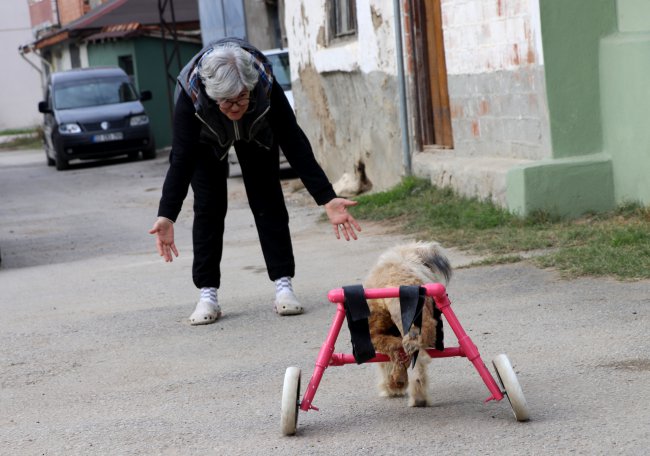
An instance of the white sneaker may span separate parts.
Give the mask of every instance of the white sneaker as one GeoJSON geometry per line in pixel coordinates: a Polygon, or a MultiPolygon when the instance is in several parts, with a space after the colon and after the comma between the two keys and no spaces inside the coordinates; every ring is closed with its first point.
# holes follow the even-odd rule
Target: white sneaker
{"type": "Polygon", "coordinates": [[[283,290],[276,294],[275,307],[275,312],[282,316],[303,314],[304,310],[292,291],[288,290],[283,290]]]}
{"type": "Polygon", "coordinates": [[[194,311],[190,316],[189,321],[191,325],[201,325],[210,324],[218,320],[221,316],[221,309],[219,305],[213,302],[205,300],[199,300],[194,311]]]}

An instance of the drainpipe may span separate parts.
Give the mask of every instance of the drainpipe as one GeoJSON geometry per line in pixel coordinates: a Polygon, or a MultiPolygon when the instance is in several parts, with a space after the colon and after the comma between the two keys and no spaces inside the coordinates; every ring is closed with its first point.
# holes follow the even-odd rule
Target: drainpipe
{"type": "Polygon", "coordinates": [[[39,58],[42,63],[48,67],[50,72],[52,71],[52,67],[51,63],[41,56],[33,46],[19,46],[18,51],[20,55],[26,62],[42,75],[43,73],[42,69],[40,68],[25,56],[26,53],[31,52],[39,58]]]}
{"type": "Polygon", "coordinates": [[[404,176],[408,176],[412,175],[411,156],[407,116],[406,85],[405,78],[403,52],[402,40],[402,36],[400,0],[393,0],[394,7],[395,25],[396,52],[399,99],[400,109],[399,107],[400,127],[402,134],[402,151],[403,155],[402,160],[404,176]]]}

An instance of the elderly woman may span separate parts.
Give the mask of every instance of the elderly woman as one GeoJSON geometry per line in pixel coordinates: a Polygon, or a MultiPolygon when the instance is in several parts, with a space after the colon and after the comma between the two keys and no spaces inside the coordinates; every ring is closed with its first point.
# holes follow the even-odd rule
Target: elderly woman
{"type": "Polygon", "coordinates": [[[189,320],[192,325],[210,324],[222,315],[216,291],[220,287],[224,224],[227,208],[228,149],[234,147],[240,164],[248,201],[254,217],[269,278],[275,282],[275,311],[281,315],[302,314],[303,309],[293,292],[291,280],[296,271],[289,228],[289,220],[279,177],[279,147],[317,204],[323,205],[337,238],[356,239],[361,228],[346,209],[356,202],[337,197],[324,172],[315,159],[309,141],[297,123],[292,109],[282,89],[274,79],[271,66],[263,54],[245,41],[230,38],[215,42],[202,50],[187,64],[178,77],[169,168],[164,182],[157,219],[149,233],[155,235],[158,252],[167,263],[179,254],[174,242],[174,224],[191,183],[194,194],[193,259],[192,275],[194,283],[200,290],[200,298],[189,320]]]}

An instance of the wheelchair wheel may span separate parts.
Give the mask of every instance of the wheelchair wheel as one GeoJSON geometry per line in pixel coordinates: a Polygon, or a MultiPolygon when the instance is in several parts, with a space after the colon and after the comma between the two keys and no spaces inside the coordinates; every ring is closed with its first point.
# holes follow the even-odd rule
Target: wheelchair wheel
{"type": "Polygon", "coordinates": [[[499,354],[493,360],[493,364],[497,374],[498,379],[510,403],[514,415],[517,421],[525,421],[529,420],[529,412],[526,400],[524,396],[516,375],[508,358],[505,354],[499,354]]]}
{"type": "Polygon", "coordinates": [[[299,405],[300,383],[301,370],[297,367],[288,367],[285,373],[283,388],[281,407],[281,429],[283,435],[294,435],[297,428],[297,424],[299,405]]]}

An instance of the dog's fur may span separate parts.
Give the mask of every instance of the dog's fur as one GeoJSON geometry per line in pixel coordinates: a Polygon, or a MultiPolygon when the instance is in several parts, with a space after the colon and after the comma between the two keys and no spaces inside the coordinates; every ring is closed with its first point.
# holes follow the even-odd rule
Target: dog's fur
{"type": "MultiPolygon", "coordinates": [[[[380,375],[379,389],[382,396],[403,396],[407,390],[408,383],[409,406],[423,407],[429,404],[427,389],[427,366],[431,359],[425,350],[433,346],[436,336],[436,322],[433,316],[433,300],[427,296],[422,312],[422,327],[412,326],[410,331],[405,334],[402,324],[399,298],[367,300],[370,310],[369,325],[371,339],[376,350],[389,356],[390,362],[378,363],[380,375]],[[416,363],[409,376],[408,370],[412,356],[419,351],[416,363]]],[[[439,244],[434,242],[415,242],[395,246],[383,253],[371,270],[363,284],[365,288],[377,288],[398,287],[404,285],[420,285],[434,282],[447,284],[452,274],[452,270],[448,260],[439,244]]]]}

